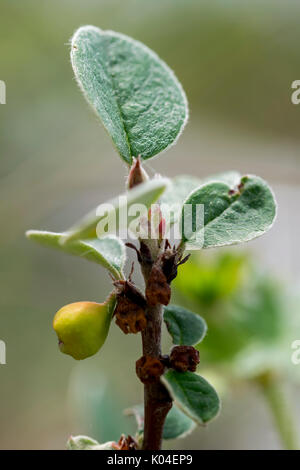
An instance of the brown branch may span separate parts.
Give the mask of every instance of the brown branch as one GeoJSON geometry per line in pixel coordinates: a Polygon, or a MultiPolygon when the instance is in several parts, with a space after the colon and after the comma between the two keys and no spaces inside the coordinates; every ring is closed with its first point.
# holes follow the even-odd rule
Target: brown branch
{"type": "MultiPolygon", "coordinates": [[[[168,392],[162,383],[158,380],[157,382],[144,385],[144,433],[143,450],[160,450],[162,441],[163,428],[166,417],[172,406],[172,400],[168,392]]],[[[162,310],[162,305],[158,304],[152,308],[148,306],[146,311],[147,317],[147,325],[142,333],[143,355],[160,358],[161,356],[161,342],[162,310]]]]}

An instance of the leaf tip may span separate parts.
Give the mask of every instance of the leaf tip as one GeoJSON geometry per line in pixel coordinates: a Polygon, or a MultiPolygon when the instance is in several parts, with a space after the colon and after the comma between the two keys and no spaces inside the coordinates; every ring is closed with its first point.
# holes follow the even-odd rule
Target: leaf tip
{"type": "Polygon", "coordinates": [[[36,234],[40,232],[37,230],[29,229],[31,230],[27,230],[25,233],[26,238],[30,240],[35,238],[36,234]]]}
{"type": "Polygon", "coordinates": [[[77,50],[78,48],[77,44],[76,43],[77,39],[83,34],[89,31],[93,31],[98,33],[101,32],[101,29],[95,26],[91,25],[83,25],[76,29],[71,38],[71,46],[72,50],[77,50]]]}

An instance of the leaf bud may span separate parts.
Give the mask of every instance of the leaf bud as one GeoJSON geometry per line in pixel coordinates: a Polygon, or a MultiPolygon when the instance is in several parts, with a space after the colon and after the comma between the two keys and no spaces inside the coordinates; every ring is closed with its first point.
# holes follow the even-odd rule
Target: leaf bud
{"type": "Polygon", "coordinates": [[[133,163],[130,169],[130,170],[127,181],[127,189],[131,189],[140,184],[148,180],[149,179],[148,175],[142,166],[140,156],[136,158],[133,157],[133,163]]]}

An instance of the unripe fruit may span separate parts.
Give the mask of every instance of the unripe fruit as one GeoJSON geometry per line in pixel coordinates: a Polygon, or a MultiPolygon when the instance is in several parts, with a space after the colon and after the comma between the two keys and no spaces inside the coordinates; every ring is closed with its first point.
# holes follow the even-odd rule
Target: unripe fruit
{"type": "Polygon", "coordinates": [[[115,298],[111,298],[106,302],[101,304],[94,302],[78,302],[69,304],[61,308],[56,314],[53,321],[53,327],[57,334],[59,341],[59,347],[62,352],[71,356],[77,360],[82,360],[96,354],[104,343],[108,334],[110,323],[115,302],[115,298]]]}

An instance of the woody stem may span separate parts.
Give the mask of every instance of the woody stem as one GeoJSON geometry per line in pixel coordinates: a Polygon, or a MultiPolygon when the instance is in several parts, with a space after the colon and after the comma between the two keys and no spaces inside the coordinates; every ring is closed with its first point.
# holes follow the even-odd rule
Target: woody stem
{"type": "MultiPolygon", "coordinates": [[[[161,450],[163,427],[167,415],[172,406],[172,401],[167,390],[160,381],[153,383],[144,385],[144,433],[143,450],[161,450]]],[[[153,307],[147,307],[147,326],[142,333],[143,355],[158,358],[161,356],[161,334],[163,306],[159,304],[153,307]]]]}

